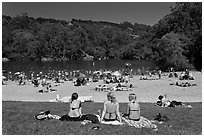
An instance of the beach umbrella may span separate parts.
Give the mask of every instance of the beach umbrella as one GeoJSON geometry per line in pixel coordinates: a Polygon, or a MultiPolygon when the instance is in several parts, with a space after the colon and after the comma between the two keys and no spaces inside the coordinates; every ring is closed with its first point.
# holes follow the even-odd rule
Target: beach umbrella
{"type": "Polygon", "coordinates": [[[112,75],[117,76],[121,76],[121,73],[118,71],[116,71],[112,73],[112,75]]]}
{"type": "Polygon", "coordinates": [[[15,75],[20,75],[21,73],[20,72],[16,72],[16,73],[13,74],[15,75]]]}

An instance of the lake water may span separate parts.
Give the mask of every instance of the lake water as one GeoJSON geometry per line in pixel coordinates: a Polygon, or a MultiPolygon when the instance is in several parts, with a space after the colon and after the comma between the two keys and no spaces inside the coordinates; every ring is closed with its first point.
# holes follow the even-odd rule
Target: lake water
{"type": "Polygon", "coordinates": [[[99,69],[106,70],[110,70],[114,71],[115,70],[124,69],[125,67],[124,63],[131,63],[131,67],[136,74],[138,71],[142,71],[144,72],[148,70],[152,70],[158,67],[152,62],[145,61],[141,61],[135,60],[137,61],[127,60],[119,60],[113,59],[111,60],[100,60],[86,61],[82,60],[78,61],[49,61],[45,62],[35,61],[14,61],[2,62],[2,66],[3,70],[10,71],[13,73],[17,72],[18,71],[22,71],[26,73],[28,73],[32,71],[38,73],[41,71],[41,72],[45,73],[49,71],[49,70],[64,71],[68,71],[79,70],[83,71],[92,70],[101,70],[99,69]]]}

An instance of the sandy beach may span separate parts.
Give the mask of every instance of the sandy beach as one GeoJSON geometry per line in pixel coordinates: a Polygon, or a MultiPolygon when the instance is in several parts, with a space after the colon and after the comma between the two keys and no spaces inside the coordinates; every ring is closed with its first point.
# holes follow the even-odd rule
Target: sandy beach
{"type": "MultiPolygon", "coordinates": [[[[130,91],[115,91],[116,98],[120,102],[128,102],[128,95],[133,92],[136,93],[139,102],[156,102],[159,95],[166,94],[168,99],[173,100],[185,102],[202,102],[202,72],[193,71],[193,75],[196,79],[188,81],[193,84],[197,84],[197,86],[185,87],[181,87],[173,85],[170,85],[170,83],[175,83],[176,79],[179,82],[185,82],[179,80],[176,78],[168,78],[168,76],[162,76],[162,78],[158,80],[139,80],[140,76],[135,76],[131,78],[129,84],[133,84],[135,87],[130,91]]],[[[72,81],[66,81],[58,86],[52,87],[58,91],[54,92],[46,93],[41,93],[37,92],[43,87],[34,87],[33,85],[29,85],[19,86],[16,82],[8,81],[7,85],[2,85],[2,101],[23,101],[44,102],[48,102],[52,99],[55,99],[58,93],[60,99],[67,96],[71,96],[72,92],[77,92],[81,96],[92,96],[92,100],[95,102],[103,102],[106,98],[107,92],[93,90],[93,88],[101,84],[102,85],[104,84],[102,80],[98,82],[92,82],[85,86],[75,87],[72,81]]],[[[117,84],[109,84],[108,87],[112,87],[118,85],[117,84]]],[[[180,72],[177,73],[180,74],[180,72]]]]}

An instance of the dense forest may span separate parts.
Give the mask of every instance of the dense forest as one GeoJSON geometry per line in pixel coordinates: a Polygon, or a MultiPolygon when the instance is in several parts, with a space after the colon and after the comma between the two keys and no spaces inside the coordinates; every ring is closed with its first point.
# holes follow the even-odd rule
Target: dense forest
{"type": "Polygon", "coordinates": [[[70,21],[50,19],[40,17],[38,18],[29,17],[28,13],[23,13],[14,17],[3,15],[2,18],[2,56],[11,59],[26,59],[39,60],[43,58],[48,58],[64,60],[78,60],[87,55],[91,55],[96,59],[110,59],[114,58],[142,60],[154,60],[163,70],[169,67],[173,67],[179,69],[193,67],[198,70],[202,70],[202,3],[187,2],[189,3],[176,3],[175,7],[171,7],[171,12],[163,18],[156,24],[152,26],[136,23],[133,24],[127,21],[120,24],[102,21],[98,21],[74,19],[70,21]]]}

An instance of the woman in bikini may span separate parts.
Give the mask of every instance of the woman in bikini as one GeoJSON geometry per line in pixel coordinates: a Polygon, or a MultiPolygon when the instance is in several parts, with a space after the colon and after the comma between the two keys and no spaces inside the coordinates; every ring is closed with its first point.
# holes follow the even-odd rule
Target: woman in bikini
{"type": "Polygon", "coordinates": [[[68,115],[65,115],[60,118],[60,120],[76,121],[79,121],[82,115],[81,106],[81,102],[80,100],[76,100],[78,99],[78,95],[77,93],[73,93],[71,99],[70,105],[70,109],[68,115]]]}
{"type": "Polygon", "coordinates": [[[127,114],[126,114],[128,117],[128,119],[136,121],[139,121],[140,119],[140,106],[138,102],[136,102],[136,95],[134,93],[130,93],[132,94],[129,94],[129,99],[130,103],[129,101],[127,109],[127,114]]]}
{"type": "Polygon", "coordinates": [[[119,120],[119,122],[122,122],[121,119],[119,111],[119,104],[116,100],[115,95],[114,96],[113,92],[108,92],[107,96],[107,100],[104,103],[104,108],[102,112],[101,119],[101,123],[104,119],[104,121],[112,121],[119,120]]]}

